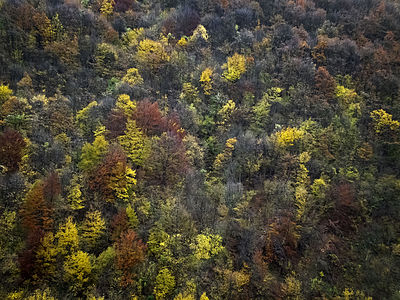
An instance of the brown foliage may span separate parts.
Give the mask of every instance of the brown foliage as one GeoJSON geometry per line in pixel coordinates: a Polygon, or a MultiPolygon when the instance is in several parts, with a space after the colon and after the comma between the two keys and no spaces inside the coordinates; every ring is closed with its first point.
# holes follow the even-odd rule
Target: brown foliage
{"type": "Polygon", "coordinates": [[[147,99],[137,103],[137,107],[136,111],[134,115],[134,119],[136,120],[137,126],[143,129],[145,133],[150,135],[155,134],[160,134],[165,127],[165,120],[162,115],[159,109],[157,102],[152,103],[147,99]]]}
{"type": "Polygon", "coordinates": [[[26,144],[22,136],[18,131],[11,129],[6,129],[0,136],[0,165],[7,167],[7,172],[13,172],[19,170],[19,164],[22,158],[22,151],[26,144]]]}
{"type": "Polygon", "coordinates": [[[296,258],[297,254],[297,250],[299,235],[297,231],[299,226],[294,222],[290,216],[282,216],[280,217],[276,217],[270,224],[267,231],[267,236],[265,248],[265,258],[268,263],[274,262],[282,266],[292,259],[296,258]]]}
{"type": "Polygon", "coordinates": [[[130,229],[120,235],[120,239],[116,243],[116,266],[123,274],[120,284],[125,287],[133,283],[133,274],[132,272],[135,266],[136,266],[145,259],[146,245],[139,239],[134,231],[130,229]]]}
{"type": "Polygon", "coordinates": [[[126,155],[120,147],[112,147],[105,157],[103,161],[94,171],[89,178],[89,188],[100,195],[102,199],[110,202],[114,202],[114,193],[111,187],[111,179],[116,176],[121,174],[116,174],[116,172],[125,171],[126,167],[127,161],[126,155]],[[117,164],[121,166],[121,168],[116,168],[117,164]]]}
{"type": "Polygon", "coordinates": [[[163,133],[159,139],[153,144],[152,151],[149,159],[147,160],[146,169],[148,180],[152,181],[157,184],[166,185],[172,185],[178,182],[180,178],[184,175],[188,167],[184,144],[178,137],[170,133],[163,133]]]}
{"type": "Polygon", "coordinates": [[[126,128],[126,123],[127,119],[124,113],[120,110],[113,110],[109,115],[105,125],[107,130],[107,138],[111,139],[115,139],[119,136],[123,135],[126,128]]]}
{"type": "Polygon", "coordinates": [[[114,217],[111,223],[112,233],[111,237],[114,241],[118,240],[121,235],[129,229],[129,224],[127,214],[125,209],[121,209],[114,217]]]}
{"type": "Polygon", "coordinates": [[[322,95],[329,99],[333,97],[335,89],[336,84],[334,79],[329,73],[325,67],[319,67],[316,73],[315,78],[315,85],[318,90],[320,93],[322,95]]]}
{"type": "Polygon", "coordinates": [[[52,209],[47,202],[45,197],[44,190],[44,184],[42,181],[38,181],[31,188],[26,195],[25,200],[21,208],[22,224],[24,228],[28,233],[42,230],[45,231],[49,231],[51,228],[53,223],[52,214],[52,209]]]}
{"type": "Polygon", "coordinates": [[[58,195],[60,195],[61,191],[61,186],[59,177],[57,173],[53,171],[48,176],[44,182],[43,187],[43,193],[45,198],[49,203],[53,203],[53,202],[58,195]]]}

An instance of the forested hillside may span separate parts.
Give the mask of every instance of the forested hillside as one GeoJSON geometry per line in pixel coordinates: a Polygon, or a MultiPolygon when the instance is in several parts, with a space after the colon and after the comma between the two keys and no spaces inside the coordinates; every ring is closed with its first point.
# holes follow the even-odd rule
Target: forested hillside
{"type": "Polygon", "coordinates": [[[169,299],[178,300],[293,299],[400,300],[400,2],[396,0],[13,0],[0,0],[0,299],[90,299],[169,299]]]}

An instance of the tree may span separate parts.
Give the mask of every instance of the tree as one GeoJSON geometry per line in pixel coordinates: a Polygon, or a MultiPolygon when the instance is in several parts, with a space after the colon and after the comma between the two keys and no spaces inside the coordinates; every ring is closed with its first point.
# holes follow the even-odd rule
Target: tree
{"type": "Polygon", "coordinates": [[[86,142],[82,148],[81,159],[79,163],[79,167],[83,170],[87,172],[91,171],[101,160],[107,152],[108,148],[108,143],[103,135],[98,135],[92,144],[86,142]]]}
{"type": "Polygon", "coordinates": [[[136,171],[133,170],[128,166],[126,156],[120,147],[112,147],[104,158],[103,162],[90,174],[89,181],[89,186],[91,190],[96,192],[103,200],[113,203],[117,200],[127,201],[134,193],[132,189],[136,182],[136,171]]]}
{"type": "Polygon", "coordinates": [[[43,187],[44,183],[38,179],[32,186],[26,195],[25,199],[20,212],[22,217],[22,224],[25,230],[27,230],[28,234],[39,231],[48,232],[51,228],[53,223],[52,214],[52,209],[45,199],[43,187]]]}
{"type": "Polygon", "coordinates": [[[98,105],[97,101],[92,101],[85,107],[76,113],[75,119],[76,121],[77,126],[80,130],[82,134],[86,136],[86,135],[91,134],[97,125],[97,123],[93,121],[93,115],[92,117],[93,112],[98,105]]]}
{"type": "Polygon", "coordinates": [[[0,106],[9,99],[9,98],[13,93],[13,91],[8,87],[10,86],[1,84],[0,87],[0,106]]]}
{"type": "Polygon", "coordinates": [[[142,129],[146,135],[160,134],[164,130],[165,126],[165,120],[162,115],[159,109],[157,102],[152,103],[146,99],[141,101],[137,104],[137,109],[133,117],[136,122],[136,125],[142,129]]]}
{"type": "Polygon", "coordinates": [[[203,259],[207,260],[216,255],[217,255],[224,250],[224,247],[220,244],[222,244],[222,240],[221,236],[217,235],[209,234],[198,234],[195,239],[195,243],[192,244],[191,247],[194,251],[194,256],[199,260],[203,259]]]}
{"type": "Polygon", "coordinates": [[[122,95],[119,95],[116,103],[116,107],[121,110],[124,114],[127,119],[132,118],[134,114],[137,110],[137,106],[136,101],[133,101],[131,100],[129,95],[125,94],[120,94],[122,95]]]}
{"type": "Polygon", "coordinates": [[[78,230],[75,223],[73,221],[72,217],[68,217],[65,223],[60,225],[59,229],[54,237],[57,239],[57,250],[61,255],[66,256],[70,255],[77,252],[79,248],[79,243],[78,230]]]}
{"type": "Polygon", "coordinates": [[[42,280],[47,281],[51,281],[56,278],[57,270],[57,256],[58,252],[57,248],[54,243],[54,236],[52,232],[48,232],[43,238],[36,252],[36,259],[34,279],[39,282],[42,280]]]}
{"type": "Polygon", "coordinates": [[[232,157],[233,152],[235,148],[235,144],[237,143],[237,139],[235,138],[231,138],[227,140],[225,144],[225,148],[223,152],[217,155],[214,162],[214,169],[218,172],[221,170],[232,157]]]}
{"type": "Polygon", "coordinates": [[[375,134],[379,136],[385,136],[385,135],[392,138],[396,138],[400,129],[400,122],[392,119],[392,115],[388,113],[384,110],[382,109],[378,109],[380,110],[375,110],[370,113],[370,116],[373,121],[373,126],[375,134]]]}
{"type": "Polygon", "coordinates": [[[204,94],[206,95],[210,95],[212,90],[212,82],[213,70],[210,68],[206,68],[202,73],[200,78],[200,82],[203,88],[204,94]]]}
{"type": "Polygon", "coordinates": [[[227,62],[221,67],[226,70],[224,71],[222,76],[227,80],[233,82],[237,81],[246,71],[246,58],[242,55],[235,53],[232,57],[228,57],[227,62]]]}
{"type": "Polygon", "coordinates": [[[81,182],[79,175],[75,174],[72,179],[70,185],[68,189],[69,191],[67,196],[67,200],[71,209],[74,210],[79,210],[85,207],[83,203],[84,201],[82,194],[80,180],[81,182]]]}
{"type": "Polygon", "coordinates": [[[173,292],[173,291],[175,287],[175,278],[171,273],[168,268],[164,268],[159,271],[155,281],[154,293],[157,300],[160,299],[164,299],[173,292]]]}
{"type": "Polygon", "coordinates": [[[24,139],[19,132],[12,129],[7,129],[2,133],[0,135],[0,167],[5,167],[6,172],[14,172],[18,170],[22,159],[23,153],[26,143],[24,139]]]}
{"type": "Polygon", "coordinates": [[[186,152],[183,144],[180,138],[170,133],[164,133],[159,137],[154,137],[152,141],[152,148],[151,153],[145,164],[146,175],[152,182],[164,185],[172,185],[178,182],[186,172],[187,166],[186,152]]]}
{"type": "Polygon", "coordinates": [[[134,68],[129,68],[131,69],[128,69],[126,74],[122,79],[123,82],[125,82],[131,86],[134,86],[139,85],[143,83],[143,79],[139,73],[138,69],[134,68]]]}
{"type": "Polygon", "coordinates": [[[123,274],[120,282],[121,286],[125,287],[133,283],[133,271],[135,267],[145,259],[146,246],[137,236],[135,232],[130,228],[127,232],[122,232],[120,238],[116,243],[116,266],[123,274]]]}
{"type": "Polygon", "coordinates": [[[302,129],[299,129],[291,127],[287,127],[287,128],[280,131],[275,134],[276,138],[277,146],[281,148],[286,148],[292,146],[294,146],[295,142],[301,140],[305,133],[302,129]]]}
{"type": "Polygon", "coordinates": [[[153,71],[157,71],[161,66],[169,61],[170,57],[166,51],[162,43],[148,39],[145,39],[139,43],[136,56],[139,63],[145,68],[149,68],[153,71]]]}
{"type": "Polygon", "coordinates": [[[71,290],[76,294],[80,294],[87,289],[88,286],[90,285],[92,268],[89,255],[87,253],[80,251],[76,251],[78,252],[72,254],[68,256],[64,263],[64,281],[69,285],[71,290]]]}
{"type": "Polygon", "coordinates": [[[105,232],[106,227],[105,222],[101,215],[101,212],[97,211],[87,211],[85,218],[81,227],[81,238],[82,242],[86,245],[89,250],[91,250],[95,248],[98,242],[98,241],[105,232]]]}
{"type": "Polygon", "coordinates": [[[114,0],[103,0],[101,5],[100,10],[101,14],[107,17],[113,13],[115,2],[114,0]]]}
{"type": "Polygon", "coordinates": [[[128,120],[125,132],[126,133],[118,138],[120,144],[124,150],[130,160],[135,164],[139,166],[142,166],[144,162],[150,154],[150,141],[148,137],[136,126],[136,121],[132,120],[128,120]]]}

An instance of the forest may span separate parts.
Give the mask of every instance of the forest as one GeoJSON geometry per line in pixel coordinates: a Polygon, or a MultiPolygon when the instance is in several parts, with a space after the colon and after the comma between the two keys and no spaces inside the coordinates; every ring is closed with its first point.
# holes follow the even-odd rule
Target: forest
{"type": "Polygon", "coordinates": [[[58,299],[203,300],[277,299],[400,300],[400,0],[0,0],[0,300],[54,300],[58,299]]]}

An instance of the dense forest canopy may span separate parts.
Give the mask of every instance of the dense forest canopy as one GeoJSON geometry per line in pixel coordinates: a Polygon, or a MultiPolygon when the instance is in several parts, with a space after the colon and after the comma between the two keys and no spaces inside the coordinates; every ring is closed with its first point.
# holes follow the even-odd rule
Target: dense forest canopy
{"type": "Polygon", "coordinates": [[[176,300],[239,299],[400,299],[400,2],[395,0],[21,0],[0,0],[0,299],[172,299],[176,300]]]}

